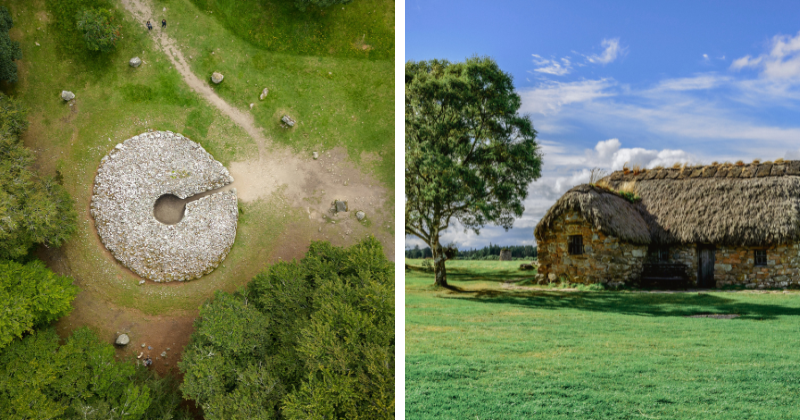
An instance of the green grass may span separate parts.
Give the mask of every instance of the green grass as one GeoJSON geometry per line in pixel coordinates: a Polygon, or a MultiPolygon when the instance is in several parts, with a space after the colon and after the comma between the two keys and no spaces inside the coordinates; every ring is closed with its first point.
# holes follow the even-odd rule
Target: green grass
{"type": "MultiPolygon", "coordinates": [[[[406,271],[406,418],[413,419],[785,419],[800,417],[800,323],[800,294],[776,292],[657,293],[596,291],[560,292],[545,290],[519,290],[501,286],[504,281],[523,279],[508,263],[456,261],[448,263],[448,279],[456,290],[434,289],[432,274],[414,270],[406,271]],[[686,318],[697,313],[740,313],[737,319],[686,318]],[[489,264],[497,264],[498,272],[493,273],[489,264]]],[[[418,266],[419,260],[406,262],[418,266]]]]}
{"type": "MultiPolygon", "coordinates": [[[[292,147],[295,151],[310,154],[312,150],[321,151],[344,146],[352,161],[365,171],[373,173],[384,186],[394,189],[394,65],[392,59],[381,60],[332,56],[327,54],[315,56],[269,51],[262,46],[237,36],[252,21],[254,30],[270,31],[267,26],[259,26],[244,13],[225,14],[207,13],[188,0],[154,0],[154,8],[167,17],[169,34],[178,41],[194,73],[207,81],[215,70],[225,75],[223,83],[214,87],[215,91],[229,103],[252,114],[256,122],[273,141],[292,147]],[[299,123],[292,129],[282,129],[280,119],[285,113],[293,117],[299,123]],[[269,88],[269,94],[263,102],[258,99],[263,87],[269,88]],[[239,30],[231,30],[217,23],[219,18],[228,27],[239,30]],[[249,110],[250,102],[256,106],[249,110]]],[[[379,4],[385,9],[394,2],[367,0],[346,5],[344,13],[351,7],[354,20],[367,12],[361,8],[368,4],[379,4]]],[[[244,1],[228,8],[234,11],[255,6],[253,1],[244,1]]],[[[330,27],[331,32],[348,34],[344,31],[330,27]]],[[[259,2],[266,5],[290,2],[259,2]]],[[[349,14],[336,19],[346,22],[349,14]]],[[[218,7],[228,2],[213,2],[218,7]]],[[[143,27],[137,30],[144,34],[143,27]]]]}
{"type": "MultiPolygon", "coordinates": [[[[304,213],[290,207],[280,191],[253,203],[242,203],[236,241],[224,264],[201,280],[177,285],[138,285],[138,279],[107,254],[97,236],[89,212],[93,180],[101,159],[120,141],[149,129],[178,131],[195,140],[225,165],[257,156],[257,146],[244,131],[189,89],[165,55],[157,50],[144,30],[117,4],[115,12],[123,34],[115,52],[105,55],[87,52],[58,16],[69,16],[75,8],[109,3],[104,0],[37,0],[0,2],[10,8],[14,21],[11,37],[20,42],[24,57],[19,63],[20,82],[2,90],[22,100],[29,109],[30,126],[22,140],[36,152],[39,171],[51,175],[58,173],[75,201],[79,217],[78,233],[57,252],[55,266],[74,277],[84,292],[112,307],[132,308],[147,314],[187,314],[195,309],[216,290],[233,291],[264,269],[283,243],[287,228],[294,225],[293,239],[311,237],[309,232],[302,231],[304,213]],[[77,96],[72,108],[59,99],[61,90],[72,90],[77,96]],[[147,63],[133,70],[127,60],[137,55],[147,63]]],[[[305,118],[298,112],[300,127],[288,134],[275,126],[267,129],[265,134],[288,144],[298,135],[297,148],[306,142],[327,148],[346,147],[357,166],[364,157],[363,170],[374,172],[393,191],[393,93],[392,62],[363,59],[318,58],[268,52],[232,35],[210,14],[200,14],[200,25],[189,30],[180,12],[194,17],[195,7],[187,0],[168,1],[171,35],[178,39],[187,57],[199,50],[210,52],[211,38],[223,42],[226,50],[217,50],[225,80],[219,91],[227,100],[245,110],[247,101],[259,102],[255,85],[251,96],[237,72],[270,87],[270,97],[254,109],[258,113],[314,106],[317,93],[328,97],[324,107],[338,110],[320,118],[305,118]],[[366,112],[369,128],[338,122],[338,113],[364,105],[372,110],[366,112]],[[369,98],[386,97],[388,104],[357,103],[360,94],[369,98]],[[326,75],[309,76],[306,70],[324,65],[326,75]],[[232,57],[242,58],[248,55],[254,59],[227,67],[232,57]],[[343,78],[363,70],[371,74],[361,78],[343,78]],[[377,84],[379,90],[362,93],[377,84]],[[303,133],[318,133],[323,140],[303,133]],[[327,75],[327,69],[341,74],[327,75]]],[[[157,1],[153,8],[160,11],[166,4],[157,1]]],[[[363,114],[356,114],[360,125],[363,114]]]]}
{"type": "Polygon", "coordinates": [[[298,10],[292,0],[192,0],[199,10],[215,16],[226,28],[254,45],[269,51],[303,55],[394,60],[394,23],[395,17],[394,0],[356,0],[348,4],[323,8],[310,8],[305,11],[298,10]]]}

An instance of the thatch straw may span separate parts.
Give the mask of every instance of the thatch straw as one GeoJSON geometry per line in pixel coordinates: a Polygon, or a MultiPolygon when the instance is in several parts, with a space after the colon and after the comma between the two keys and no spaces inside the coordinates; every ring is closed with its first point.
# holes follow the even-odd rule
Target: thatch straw
{"type": "Polygon", "coordinates": [[[568,210],[575,210],[581,213],[590,224],[608,236],[614,236],[629,243],[646,244],[650,243],[650,236],[647,225],[637,209],[637,205],[629,202],[616,194],[584,184],[571,189],[552,206],[535,228],[535,234],[537,241],[541,244],[545,229],[549,229],[555,219],[568,210]]]}

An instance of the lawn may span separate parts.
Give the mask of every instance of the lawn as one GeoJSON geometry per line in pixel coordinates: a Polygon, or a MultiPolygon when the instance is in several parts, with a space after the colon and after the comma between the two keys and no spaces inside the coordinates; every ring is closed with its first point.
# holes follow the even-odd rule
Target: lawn
{"type": "Polygon", "coordinates": [[[454,290],[432,288],[433,274],[419,270],[420,260],[407,260],[412,269],[406,272],[406,417],[410,419],[517,419],[522,418],[567,419],[785,419],[800,417],[800,323],[800,294],[794,291],[661,293],[629,291],[558,291],[515,286],[531,275],[514,269],[520,263],[459,261],[448,262],[448,279],[454,290]],[[691,314],[740,314],[734,319],[690,318],[691,314]]]}

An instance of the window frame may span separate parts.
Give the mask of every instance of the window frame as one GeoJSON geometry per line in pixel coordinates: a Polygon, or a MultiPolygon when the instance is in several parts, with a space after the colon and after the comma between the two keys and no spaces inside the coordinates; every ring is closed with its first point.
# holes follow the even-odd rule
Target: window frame
{"type": "Polygon", "coordinates": [[[763,267],[767,266],[767,250],[765,249],[754,249],[754,266],[759,267],[763,267]],[[759,253],[763,253],[763,260],[759,258],[759,253]]]}
{"type": "Polygon", "coordinates": [[[657,258],[659,263],[664,263],[669,261],[669,248],[667,247],[661,247],[663,248],[658,248],[658,256],[657,258]]]}
{"type": "Polygon", "coordinates": [[[583,236],[579,234],[577,235],[569,235],[568,240],[568,251],[569,255],[584,255],[583,242],[583,236]]]}

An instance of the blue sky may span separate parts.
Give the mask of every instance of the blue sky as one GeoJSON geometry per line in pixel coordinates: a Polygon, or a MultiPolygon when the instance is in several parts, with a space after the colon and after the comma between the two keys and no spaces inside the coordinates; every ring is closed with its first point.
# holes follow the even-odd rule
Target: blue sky
{"type": "MultiPolygon", "coordinates": [[[[742,160],[800,159],[800,2],[672,1],[667,2],[621,1],[608,4],[592,1],[406,1],[406,60],[416,61],[438,58],[459,61],[473,55],[490,56],[514,78],[515,87],[524,100],[520,112],[531,115],[544,155],[544,175],[530,186],[525,213],[508,232],[489,224],[477,236],[452,224],[442,242],[454,242],[461,248],[481,247],[490,243],[505,245],[534,244],[533,228],[555,200],[571,187],[588,181],[590,169],[596,167],[609,171],[620,169],[625,162],[646,167],[669,166],[676,162],[706,163],[742,160]]],[[[406,237],[407,247],[423,243],[414,237],[406,237]]]]}

